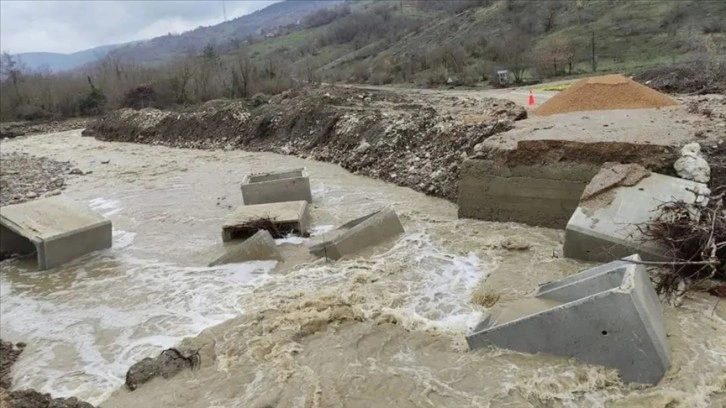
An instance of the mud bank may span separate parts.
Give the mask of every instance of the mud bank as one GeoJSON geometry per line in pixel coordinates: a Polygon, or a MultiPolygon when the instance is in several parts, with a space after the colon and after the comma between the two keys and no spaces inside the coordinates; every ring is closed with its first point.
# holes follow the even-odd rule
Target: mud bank
{"type": "Polygon", "coordinates": [[[248,151],[263,151],[294,155],[337,164],[352,172],[384,180],[431,195],[455,200],[461,158],[473,154],[476,146],[490,136],[511,129],[514,121],[526,118],[526,110],[510,101],[494,99],[469,99],[456,97],[443,101],[430,101],[423,97],[415,98],[391,92],[327,87],[297,89],[269,99],[258,97],[248,103],[236,101],[211,101],[194,111],[174,112],[145,109],[138,111],[127,109],[111,112],[90,125],[84,132],[101,140],[159,144],[168,146],[207,149],[240,149],[248,151]]]}

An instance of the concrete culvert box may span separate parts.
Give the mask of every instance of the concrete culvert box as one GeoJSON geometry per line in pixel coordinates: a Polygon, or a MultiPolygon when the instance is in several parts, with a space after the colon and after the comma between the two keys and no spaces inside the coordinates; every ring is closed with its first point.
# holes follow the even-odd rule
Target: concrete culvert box
{"type": "Polygon", "coordinates": [[[304,168],[295,169],[276,172],[257,173],[247,175],[243,181],[241,187],[243,198],[245,205],[250,205],[280,202],[297,201],[302,200],[312,203],[312,197],[308,175],[304,168]]]}
{"type": "Polygon", "coordinates": [[[534,297],[504,304],[478,325],[466,339],[471,350],[492,345],[528,353],[545,353],[576,358],[588,363],[601,365],[617,369],[623,381],[650,384],[657,384],[670,366],[670,355],[665,331],[662,307],[643,265],[627,261],[640,262],[638,254],[627,258],[583,271],[560,280],[542,285],[534,297]]]}
{"type": "Polygon", "coordinates": [[[316,242],[310,246],[310,252],[317,256],[338,260],[344,256],[353,254],[363,249],[383,242],[404,232],[403,228],[397,215],[393,209],[386,208],[351,221],[325,234],[316,242]]]}
{"type": "Polygon", "coordinates": [[[36,253],[39,270],[50,269],[94,251],[112,247],[112,222],[93,212],[86,207],[62,196],[56,196],[0,208],[0,251],[26,255],[36,253]]]}
{"type": "Polygon", "coordinates": [[[244,240],[251,237],[261,229],[266,229],[276,238],[281,238],[287,234],[296,234],[302,236],[308,236],[309,220],[309,211],[307,201],[292,201],[253,205],[247,205],[239,207],[227,216],[222,227],[222,237],[224,242],[235,240],[244,240]]]}
{"type": "Polygon", "coordinates": [[[226,264],[260,260],[277,260],[281,262],[282,258],[277,248],[275,241],[269,232],[265,230],[260,230],[251,237],[243,241],[235,241],[225,244],[218,255],[209,264],[210,267],[226,264]]]}

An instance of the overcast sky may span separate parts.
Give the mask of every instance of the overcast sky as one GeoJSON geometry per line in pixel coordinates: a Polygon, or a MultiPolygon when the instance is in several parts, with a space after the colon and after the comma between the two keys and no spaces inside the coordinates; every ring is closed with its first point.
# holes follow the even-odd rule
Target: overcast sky
{"type": "Polygon", "coordinates": [[[169,33],[177,33],[193,29],[201,25],[213,25],[223,21],[223,3],[229,20],[244,15],[272,4],[275,0],[240,1],[218,0],[196,1],[67,1],[1,0],[0,5],[0,49],[13,53],[40,51],[70,53],[98,46],[151,38],[169,33]]]}

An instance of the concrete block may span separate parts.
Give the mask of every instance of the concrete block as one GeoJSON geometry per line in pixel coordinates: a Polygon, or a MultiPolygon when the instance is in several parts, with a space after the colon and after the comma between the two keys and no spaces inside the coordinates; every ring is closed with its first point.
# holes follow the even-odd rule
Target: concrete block
{"type": "MultiPolygon", "coordinates": [[[[606,262],[621,258],[633,253],[637,253],[646,260],[658,261],[669,260],[664,256],[666,249],[652,243],[644,242],[638,226],[648,222],[657,214],[657,207],[664,202],[679,200],[695,203],[698,198],[694,191],[707,195],[708,189],[704,184],[672,177],[653,173],[630,186],[616,186],[601,194],[582,201],[567,223],[563,252],[566,257],[593,261],[606,262]]],[[[602,171],[610,171],[604,167],[602,171]]]]}
{"type": "MultiPolygon", "coordinates": [[[[480,323],[466,339],[471,350],[492,345],[527,353],[543,353],[576,358],[588,363],[611,367],[618,370],[623,381],[656,385],[670,366],[670,354],[665,331],[662,308],[644,266],[625,261],[616,261],[540,286],[535,297],[497,306],[501,309],[480,323]]],[[[641,257],[634,255],[626,259],[638,261],[641,257]]]]}
{"type": "Polygon", "coordinates": [[[463,218],[470,218],[501,222],[518,222],[530,225],[554,228],[564,228],[568,220],[579,204],[579,199],[589,181],[598,171],[600,165],[572,163],[559,163],[509,166],[490,160],[471,159],[463,161],[460,175],[458,205],[458,217],[463,218]]]}
{"type": "Polygon", "coordinates": [[[248,261],[263,260],[282,260],[280,253],[274,240],[270,233],[265,230],[260,230],[249,238],[243,241],[234,241],[223,246],[221,252],[208,266],[214,266],[232,263],[239,263],[248,261]]]}
{"type": "Polygon", "coordinates": [[[309,180],[307,173],[304,168],[294,169],[275,172],[259,173],[247,175],[243,181],[241,187],[244,203],[248,205],[304,200],[312,204],[312,197],[309,180]]]}
{"type": "Polygon", "coordinates": [[[325,257],[336,260],[344,256],[353,254],[364,248],[375,245],[404,232],[403,228],[394,209],[386,208],[351,221],[326,234],[309,247],[311,253],[321,257],[325,257]]]}
{"type": "Polygon", "coordinates": [[[304,236],[308,234],[309,222],[308,201],[290,201],[265,204],[251,205],[247,205],[239,207],[227,216],[222,227],[222,234],[223,242],[240,239],[246,239],[254,235],[257,231],[252,231],[244,230],[241,226],[250,221],[262,219],[270,219],[274,225],[276,229],[284,233],[293,233],[304,236]]]}
{"type": "Polygon", "coordinates": [[[94,251],[111,247],[112,243],[112,222],[93,212],[86,207],[63,196],[56,196],[0,208],[0,250],[24,254],[36,252],[39,271],[52,268],[94,251]]]}

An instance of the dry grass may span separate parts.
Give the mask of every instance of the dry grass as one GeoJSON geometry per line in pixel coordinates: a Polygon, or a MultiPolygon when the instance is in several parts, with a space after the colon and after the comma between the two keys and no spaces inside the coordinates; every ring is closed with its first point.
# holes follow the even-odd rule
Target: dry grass
{"type": "Polygon", "coordinates": [[[726,186],[713,189],[707,205],[695,211],[692,205],[681,201],[675,201],[662,204],[657,217],[641,230],[645,239],[656,243],[667,249],[666,255],[671,258],[657,274],[657,291],[667,297],[678,296],[708,280],[726,281],[726,209],[723,204],[726,193],[726,186]]]}

